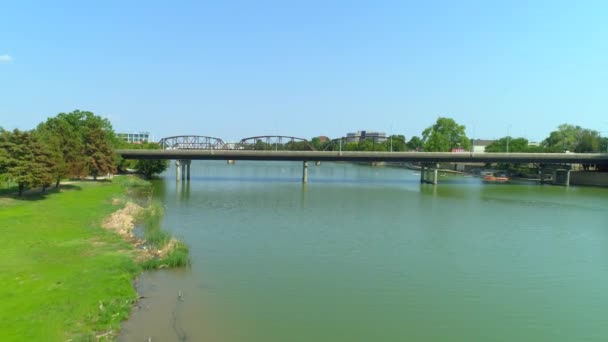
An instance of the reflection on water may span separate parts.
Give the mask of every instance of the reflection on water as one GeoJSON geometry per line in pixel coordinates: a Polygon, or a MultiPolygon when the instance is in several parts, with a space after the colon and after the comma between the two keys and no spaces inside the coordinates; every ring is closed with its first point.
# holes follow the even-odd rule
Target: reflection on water
{"type": "Polygon", "coordinates": [[[193,162],[191,183],[176,183],[172,169],[156,186],[156,194],[167,206],[163,226],[191,246],[192,268],[148,273],[140,278],[140,290],[145,297],[126,325],[121,340],[190,341],[380,341],[435,340],[439,341],[508,340],[559,341],[604,340],[607,334],[608,295],[604,294],[608,283],[608,191],[604,189],[548,186],[529,183],[506,185],[483,184],[476,177],[442,176],[438,186],[419,184],[419,175],[410,170],[332,163],[309,167],[309,184],[301,184],[301,163],[245,162],[229,165],[224,162],[193,162]]]}

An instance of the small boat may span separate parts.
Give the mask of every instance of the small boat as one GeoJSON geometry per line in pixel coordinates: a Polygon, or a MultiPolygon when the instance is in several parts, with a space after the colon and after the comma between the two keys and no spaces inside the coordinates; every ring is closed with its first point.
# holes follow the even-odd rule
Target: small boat
{"type": "Polygon", "coordinates": [[[483,177],[483,181],[489,183],[505,183],[509,181],[510,180],[508,177],[504,176],[497,176],[491,175],[487,175],[483,177]]]}

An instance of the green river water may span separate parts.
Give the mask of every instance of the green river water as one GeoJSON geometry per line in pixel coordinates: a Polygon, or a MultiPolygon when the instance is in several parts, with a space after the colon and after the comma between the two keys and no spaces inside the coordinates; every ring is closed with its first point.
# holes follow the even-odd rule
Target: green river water
{"type": "Polygon", "coordinates": [[[158,271],[144,274],[138,283],[143,298],[119,338],[128,341],[222,341],[608,341],[608,189],[528,184],[484,184],[477,177],[441,176],[439,186],[421,185],[415,170],[336,163],[309,166],[309,184],[301,184],[301,162],[237,162],[234,166],[221,162],[193,162],[191,182],[176,184],[173,168],[155,183],[155,195],[165,204],[164,228],[190,245],[192,266],[187,269],[158,271]]]}

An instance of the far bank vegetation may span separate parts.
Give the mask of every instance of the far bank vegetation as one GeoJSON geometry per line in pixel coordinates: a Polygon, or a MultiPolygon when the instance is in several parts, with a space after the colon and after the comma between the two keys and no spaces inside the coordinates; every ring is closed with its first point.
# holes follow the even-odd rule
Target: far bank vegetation
{"type": "Polygon", "coordinates": [[[69,113],[60,113],[39,124],[34,130],[24,131],[16,129],[11,131],[0,128],[0,180],[8,191],[16,191],[20,197],[26,189],[41,188],[43,192],[52,185],[58,187],[63,179],[79,179],[90,177],[95,180],[103,176],[110,175],[130,167],[136,170],[148,179],[164,171],[169,164],[165,161],[152,160],[140,161],[126,161],[117,156],[114,151],[117,148],[158,148],[157,144],[150,143],[143,146],[127,143],[120,140],[115,133],[109,120],[96,115],[91,112],[75,110],[69,113]]]}

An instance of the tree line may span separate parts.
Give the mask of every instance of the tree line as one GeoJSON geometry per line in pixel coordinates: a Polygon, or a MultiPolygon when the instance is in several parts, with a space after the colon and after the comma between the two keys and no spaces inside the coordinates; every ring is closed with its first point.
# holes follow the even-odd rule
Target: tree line
{"type": "Polygon", "coordinates": [[[96,115],[91,112],[78,110],[68,113],[60,113],[54,117],[49,118],[34,129],[27,131],[16,130],[10,131],[0,128],[0,181],[16,185],[20,196],[26,188],[42,188],[43,191],[54,184],[57,188],[62,179],[92,176],[95,181],[101,175],[112,174],[131,165],[137,169],[142,169],[147,177],[164,170],[159,167],[168,163],[161,161],[143,161],[133,164],[129,161],[121,160],[114,152],[114,148],[134,148],[119,139],[115,133],[109,120],[96,115]]]}
{"type": "MultiPolygon", "coordinates": [[[[458,150],[470,151],[474,142],[466,134],[466,126],[457,123],[453,118],[439,117],[435,123],[424,130],[420,136],[412,136],[407,143],[404,135],[394,135],[387,137],[385,141],[379,142],[373,138],[362,139],[358,142],[347,143],[345,138],[322,141],[318,136],[311,140],[312,145],[318,150],[371,151],[413,151],[448,152],[458,150]]],[[[505,136],[494,141],[485,147],[485,152],[541,153],[553,153],[566,152],[591,153],[608,152],[608,138],[601,136],[598,131],[569,124],[562,124],[545,139],[538,144],[531,144],[526,138],[505,136]]]]}
{"type": "MultiPolygon", "coordinates": [[[[134,170],[149,178],[166,170],[169,162],[161,160],[124,160],[114,153],[116,148],[155,149],[160,148],[156,143],[130,144],[119,139],[115,133],[109,120],[96,115],[91,112],[78,110],[68,113],[61,113],[48,119],[31,131],[21,131],[17,129],[10,131],[0,128],[0,181],[17,185],[20,196],[26,188],[36,188],[40,187],[44,190],[53,184],[57,187],[62,179],[92,176],[94,180],[101,175],[112,174],[118,171],[134,170]]],[[[404,135],[392,135],[381,141],[372,137],[355,142],[347,142],[345,138],[331,140],[315,137],[310,142],[315,149],[333,151],[340,149],[346,151],[414,151],[449,152],[455,149],[469,151],[472,146],[472,141],[466,134],[466,128],[451,118],[440,117],[434,124],[423,130],[421,137],[414,136],[407,140],[404,135]]],[[[608,152],[608,138],[601,136],[598,131],[569,124],[562,124],[538,145],[530,145],[527,139],[507,136],[494,141],[485,148],[486,152],[565,152],[569,151],[581,153],[594,152],[608,152]]],[[[294,141],[280,145],[281,150],[306,150],[310,148],[307,143],[294,141]]],[[[260,140],[251,147],[255,149],[278,149],[279,145],[267,144],[260,140]]]]}

